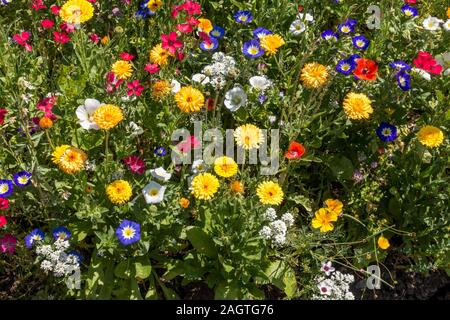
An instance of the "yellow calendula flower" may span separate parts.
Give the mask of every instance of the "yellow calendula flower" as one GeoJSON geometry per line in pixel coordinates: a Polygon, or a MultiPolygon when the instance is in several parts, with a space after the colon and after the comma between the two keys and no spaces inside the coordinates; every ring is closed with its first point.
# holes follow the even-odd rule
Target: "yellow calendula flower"
{"type": "Polygon", "coordinates": [[[116,180],[109,184],[106,188],[106,193],[110,201],[115,204],[123,204],[127,202],[131,199],[132,195],[132,190],[131,186],[128,181],[120,180],[116,180]]]}
{"type": "Polygon", "coordinates": [[[190,202],[186,197],[185,199],[184,197],[180,199],[179,202],[180,206],[185,209],[189,207],[190,203],[190,202]]]}
{"type": "Polygon", "coordinates": [[[448,18],[450,19],[450,8],[449,6],[446,13],[448,18]]]}
{"type": "Polygon", "coordinates": [[[160,66],[164,65],[168,63],[168,58],[170,55],[168,51],[163,48],[162,49],[162,44],[159,44],[152,48],[150,52],[150,60],[151,62],[159,65],[160,66]]]}
{"type": "Polygon", "coordinates": [[[74,24],[78,24],[83,23],[89,20],[93,17],[94,10],[94,6],[90,2],[86,0],[70,0],[64,3],[59,12],[61,19],[67,23],[74,24]]]}
{"type": "Polygon", "coordinates": [[[171,84],[166,80],[156,80],[151,86],[152,96],[157,99],[160,99],[164,97],[170,93],[171,89],[171,84]]]}
{"type": "Polygon", "coordinates": [[[241,181],[237,180],[235,180],[230,183],[230,188],[232,192],[239,194],[243,194],[244,192],[244,185],[241,181]]]}
{"type": "Polygon", "coordinates": [[[267,56],[268,55],[272,55],[277,53],[279,47],[280,47],[285,44],[284,40],[280,35],[276,34],[271,34],[263,36],[260,39],[260,43],[261,47],[265,50],[267,56]]]}
{"type": "Polygon", "coordinates": [[[205,100],[204,96],[201,91],[190,86],[182,87],[175,95],[175,100],[179,109],[186,113],[199,111],[205,104],[205,100]]]}
{"type": "Polygon", "coordinates": [[[274,205],[278,205],[282,202],[284,197],[284,193],[278,183],[271,181],[266,181],[261,183],[260,183],[257,188],[257,194],[261,203],[263,204],[274,205]]]}
{"type": "Polygon", "coordinates": [[[343,209],[343,204],[340,200],[334,199],[328,199],[325,201],[325,205],[326,205],[328,210],[337,217],[338,216],[342,213],[343,209]]]}
{"type": "Polygon", "coordinates": [[[53,163],[58,164],[59,164],[60,159],[62,155],[67,149],[71,148],[71,146],[69,145],[62,145],[57,147],[56,147],[52,154],[52,159],[53,163]]]}
{"type": "Polygon", "coordinates": [[[377,241],[379,247],[384,250],[388,249],[390,247],[390,243],[389,243],[388,239],[381,235],[378,239],[378,243],[377,241]]]}
{"type": "Polygon", "coordinates": [[[105,104],[97,108],[94,113],[92,117],[93,120],[101,129],[108,130],[118,125],[124,118],[122,110],[118,107],[114,105],[109,104],[105,104]]]}
{"type": "Polygon", "coordinates": [[[337,216],[336,216],[327,209],[325,208],[321,208],[315,212],[315,216],[312,221],[312,227],[316,229],[320,228],[320,232],[326,232],[331,231],[334,229],[334,225],[330,222],[337,221],[337,216]]]}
{"type": "Polygon", "coordinates": [[[239,127],[235,130],[234,135],[237,145],[247,150],[252,149],[257,149],[261,146],[259,145],[264,141],[264,137],[261,129],[252,124],[246,124],[239,127]]]}
{"type": "Polygon", "coordinates": [[[236,174],[238,170],[238,166],[236,162],[231,158],[226,156],[222,156],[215,159],[214,164],[214,169],[215,173],[221,177],[223,177],[228,178],[233,176],[236,175],[236,174]]]}
{"type": "Polygon", "coordinates": [[[304,86],[308,88],[318,88],[323,86],[327,81],[329,74],[326,66],[315,62],[307,63],[302,69],[301,73],[301,77],[300,77],[302,81],[304,86]]]}
{"type": "Polygon", "coordinates": [[[198,28],[202,31],[206,33],[209,33],[213,28],[213,26],[210,20],[208,19],[201,18],[197,20],[201,23],[198,24],[198,28]]]}
{"type": "Polygon", "coordinates": [[[209,173],[201,173],[194,177],[191,184],[192,193],[196,199],[207,200],[211,199],[215,195],[218,190],[220,184],[218,179],[213,175],[209,173]]]}
{"type": "Polygon", "coordinates": [[[443,131],[436,127],[427,125],[427,126],[421,128],[417,134],[418,140],[424,145],[432,148],[437,147],[443,143],[444,137],[443,131]]]}
{"type": "Polygon", "coordinates": [[[85,163],[87,159],[87,156],[85,152],[72,146],[66,145],[56,147],[52,155],[52,161],[59,167],[61,171],[70,174],[76,173],[84,169],[85,163]]]}
{"type": "Polygon", "coordinates": [[[112,66],[112,71],[116,76],[119,79],[127,79],[131,76],[133,72],[131,63],[129,61],[121,60],[120,60],[115,62],[112,66]]]}
{"type": "Polygon", "coordinates": [[[368,119],[373,112],[373,109],[371,105],[371,100],[364,94],[350,92],[347,95],[343,103],[343,107],[345,112],[350,119],[355,120],[368,119]]]}
{"type": "Polygon", "coordinates": [[[107,45],[109,42],[110,41],[109,36],[106,35],[102,37],[101,42],[103,45],[107,45]]]}
{"type": "Polygon", "coordinates": [[[163,1],[161,0],[149,0],[147,4],[147,8],[148,7],[150,11],[155,12],[163,5],[163,1]]]}

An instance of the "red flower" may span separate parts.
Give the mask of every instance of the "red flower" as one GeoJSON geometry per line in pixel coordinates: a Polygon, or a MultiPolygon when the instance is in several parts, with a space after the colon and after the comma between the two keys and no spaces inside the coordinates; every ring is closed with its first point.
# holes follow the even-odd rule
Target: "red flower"
{"type": "Polygon", "coordinates": [[[31,52],[32,50],[32,46],[27,43],[30,37],[30,33],[26,31],[19,34],[17,34],[13,36],[13,40],[21,46],[23,46],[27,51],[31,52]]]}
{"type": "Polygon", "coordinates": [[[66,23],[65,22],[60,24],[60,28],[63,32],[64,31],[68,33],[71,33],[75,31],[75,25],[66,23]]]}
{"type": "Polygon", "coordinates": [[[371,81],[376,80],[378,68],[378,66],[375,61],[369,59],[359,58],[361,59],[357,59],[357,66],[353,73],[358,79],[371,81]]]}
{"type": "Polygon", "coordinates": [[[59,7],[56,5],[52,5],[50,8],[50,9],[52,13],[52,14],[57,15],[59,15],[60,7],[59,7]]]}
{"type": "Polygon", "coordinates": [[[64,44],[70,41],[70,37],[64,32],[60,32],[54,31],[54,33],[53,31],[54,41],[59,43],[64,44]]]}
{"type": "Polygon", "coordinates": [[[206,102],[207,110],[210,111],[214,110],[215,106],[215,99],[213,98],[208,98],[206,102]]]}
{"type": "Polygon", "coordinates": [[[1,228],[6,225],[7,225],[7,220],[5,216],[3,215],[1,215],[0,218],[0,228],[1,228]]]}
{"type": "Polygon", "coordinates": [[[183,60],[185,56],[184,52],[180,51],[178,51],[176,56],[177,60],[181,61],[183,60]]]}
{"type": "Polygon", "coordinates": [[[138,157],[133,155],[134,156],[129,156],[123,159],[124,162],[133,173],[142,174],[144,173],[145,169],[145,164],[143,160],[138,157]]]}
{"type": "Polygon", "coordinates": [[[184,24],[178,24],[177,26],[177,30],[181,32],[182,33],[189,33],[193,31],[193,29],[191,25],[187,23],[182,23],[184,24]]]}
{"type": "Polygon", "coordinates": [[[442,66],[437,63],[437,62],[430,53],[422,51],[419,51],[418,54],[417,58],[413,60],[414,65],[418,68],[426,71],[432,74],[439,74],[442,72],[443,68],[442,66]]]}
{"type": "Polygon", "coordinates": [[[188,15],[195,15],[193,14],[201,15],[201,5],[195,2],[189,0],[180,6],[182,10],[184,10],[186,11],[188,15]]]}
{"type": "Polygon", "coordinates": [[[50,118],[53,119],[54,119],[54,115],[52,111],[52,109],[56,103],[56,97],[49,97],[40,100],[37,105],[37,108],[45,113],[45,116],[50,118]]]}
{"type": "Polygon", "coordinates": [[[211,40],[210,36],[206,33],[202,31],[200,32],[198,32],[199,37],[207,44],[211,44],[211,40]]]}
{"type": "Polygon", "coordinates": [[[117,78],[113,72],[108,72],[106,75],[106,89],[108,93],[111,93],[118,89],[120,85],[123,81],[122,79],[117,79],[117,78]]]}
{"type": "Polygon", "coordinates": [[[4,122],[5,117],[8,112],[8,110],[6,109],[0,109],[0,124],[1,126],[4,122]]]}
{"type": "Polygon", "coordinates": [[[119,53],[121,54],[119,55],[122,60],[129,61],[133,60],[136,57],[128,53],[124,52],[123,53],[119,53]]]}
{"type": "Polygon", "coordinates": [[[46,7],[43,2],[43,0],[33,0],[31,5],[32,9],[36,10],[37,11],[41,9],[45,9],[46,7]]]}
{"type": "Polygon", "coordinates": [[[154,74],[159,72],[160,70],[158,65],[157,64],[153,64],[147,63],[145,66],[144,70],[150,73],[150,74],[154,74]]]}
{"type": "Polygon", "coordinates": [[[50,20],[46,19],[46,20],[41,21],[41,26],[46,29],[51,28],[54,26],[54,22],[50,20]]]}
{"type": "Polygon", "coordinates": [[[9,208],[9,200],[4,198],[0,198],[0,210],[5,210],[9,208]]]}
{"type": "Polygon", "coordinates": [[[170,32],[168,35],[164,34],[161,35],[162,44],[162,48],[168,50],[170,54],[174,55],[176,53],[177,49],[182,47],[183,46],[183,42],[177,38],[177,34],[174,32],[170,32]]]}
{"type": "Polygon", "coordinates": [[[2,238],[0,238],[0,251],[4,253],[6,252],[12,255],[14,252],[17,241],[17,239],[13,236],[11,234],[7,234],[2,238]]]}
{"type": "Polygon", "coordinates": [[[90,40],[96,44],[100,41],[100,37],[96,34],[94,34],[96,33],[92,34],[89,36],[90,40]]]}
{"type": "Polygon", "coordinates": [[[198,26],[196,25],[200,24],[200,21],[191,16],[187,17],[186,16],[186,21],[189,25],[194,26],[198,26]]]}
{"type": "Polygon", "coordinates": [[[417,0],[404,0],[405,3],[410,4],[416,4],[417,2],[417,0]]]}
{"type": "Polygon", "coordinates": [[[288,150],[285,154],[285,157],[290,160],[293,160],[298,159],[305,153],[305,149],[303,145],[302,144],[295,141],[292,141],[289,146],[288,150]]]}
{"type": "Polygon", "coordinates": [[[133,95],[140,96],[143,90],[144,90],[144,86],[141,85],[138,79],[133,81],[128,83],[127,86],[129,90],[127,91],[127,95],[129,96],[133,95]]]}

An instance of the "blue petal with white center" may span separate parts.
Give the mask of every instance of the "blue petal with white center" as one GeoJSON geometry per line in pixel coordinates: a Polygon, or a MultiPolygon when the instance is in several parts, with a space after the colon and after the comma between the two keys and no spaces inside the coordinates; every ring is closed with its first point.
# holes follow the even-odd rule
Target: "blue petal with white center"
{"type": "Polygon", "coordinates": [[[12,194],[13,188],[13,181],[11,180],[0,180],[0,197],[7,197],[12,194]]]}
{"type": "Polygon", "coordinates": [[[250,11],[240,10],[241,11],[237,11],[234,16],[235,21],[241,24],[246,24],[250,23],[253,19],[252,13],[250,11]]]}
{"type": "Polygon", "coordinates": [[[254,39],[249,41],[248,41],[243,44],[243,48],[242,50],[244,54],[245,55],[250,58],[257,58],[264,54],[264,52],[265,52],[263,48],[261,48],[259,40],[254,39]]]}
{"type": "Polygon", "coordinates": [[[25,246],[29,249],[31,249],[34,243],[37,242],[41,241],[44,239],[45,235],[43,231],[38,228],[36,228],[26,236],[24,240],[25,242],[25,246]]]}
{"type": "Polygon", "coordinates": [[[359,49],[360,50],[365,50],[369,47],[370,43],[370,40],[369,40],[365,37],[362,35],[358,36],[356,36],[352,38],[352,42],[355,48],[359,49]]]}
{"type": "Polygon", "coordinates": [[[381,122],[379,126],[376,130],[376,133],[379,138],[384,142],[390,142],[396,139],[397,137],[397,128],[393,125],[385,122],[381,122]]]}
{"type": "Polygon", "coordinates": [[[53,230],[53,234],[54,240],[62,239],[64,240],[68,240],[71,236],[71,232],[66,228],[62,226],[58,227],[53,230]]]}
{"type": "Polygon", "coordinates": [[[204,41],[202,41],[199,46],[204,51],[213,51],[217,49],[219,45],[219,43],[217,39],[211,37],[209,41],[210,42],[204,41]]]}
{"type": "Polygon", "coordinates": [[[117,229],[115,233],[121,243],[126,246],[134,243],[140,240],[140,225],[136,222],[128,220],[123,220],[117,229]]]}
{"type": "Polygon", "coordinates": [[[24,187],[30,184],[32,175],[30,172],[26,171],[21,171],[15,174],[14,173],[13,179],[15,184],[20,187],[24,187]]]}

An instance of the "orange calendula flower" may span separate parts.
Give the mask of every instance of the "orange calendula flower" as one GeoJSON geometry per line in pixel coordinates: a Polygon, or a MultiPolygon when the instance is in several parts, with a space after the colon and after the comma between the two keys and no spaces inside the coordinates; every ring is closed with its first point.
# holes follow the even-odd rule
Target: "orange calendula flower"
{"type": "Polygon", "coordinates": [[[53,122],[50,118],[46,117],[42,117],[39,121],[39,126],[44,129],[47,129],[53,126],[53,122]]]}
{"type": "Polygon", "coordinates": [[[186,209],[187,208],[189,207],[190,203],[190,202],[186,197],[185,199],[184,197],[180,199],[179,202],[179,203],[181,207],[186,209]]]}
{"type": "Polygon", "coordinates": [[[378,245],[381,249],[385,250],[389,248],[390,247],[390,243],[389,243],[388,239],[383,236],[380,236],[378,239],[378,245]]]}

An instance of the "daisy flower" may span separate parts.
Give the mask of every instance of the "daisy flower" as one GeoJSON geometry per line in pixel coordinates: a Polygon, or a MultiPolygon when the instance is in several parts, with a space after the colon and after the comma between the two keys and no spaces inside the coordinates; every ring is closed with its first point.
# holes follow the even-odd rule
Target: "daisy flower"
{"type": "Polygon", "coordinates": [[[280,205],[283,200],[284,196],[284,193],[278,183],[271,181],[267,181],[260,183],[257,188],[257,194],[261,203],[267,205],[280,205]]]}
{"type": "Polygon", "coordinates": [[[217,192],[219,188],[219,182],[217,178],[213,175],[209,173],[200,173],[194,177],[191,183],[191,187],[192,193],[196,199],[204,200],[208,200],[212,198],[217,192]]]}
{"type": "Polygon", "coordinates": [[[221,177],[228,178],[234,176],[238,171],[238,166],[236,162],[231,158],[226,156],[222,156],[215,159],[214,164],[214,170],[217,175],[221,177]]]}
{"type": "Polygon", "coordinates": [[[252,124],[246,124],[239,127],[235,130],[234,135],[237,145],[247,150],[252,149],[259,149],[260,145],[264,140],[263,133],[261,129],[252,124]]]}

